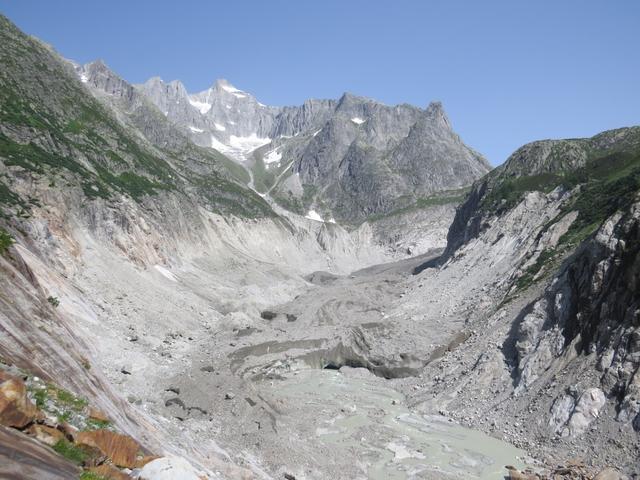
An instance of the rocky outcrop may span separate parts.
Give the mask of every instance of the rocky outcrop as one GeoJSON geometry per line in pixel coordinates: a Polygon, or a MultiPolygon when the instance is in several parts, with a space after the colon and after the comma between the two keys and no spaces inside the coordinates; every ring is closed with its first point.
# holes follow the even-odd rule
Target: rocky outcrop
{"type": "Polygon", "coordinates": [[[17,430],[0,426],[0,478],[11,479],[22,479],[29,478],[47,480],[67,480],[71,478],[78,478],[81,472],[79,467],[59,455],[46,445],[25,435],[17,430]]]}
{"type": "Polygon", "coordinates": [[[603,170],[607,168],[615,170],[625,163],[623,157],[632,162],[628,157],[635,155],[640,147],[640,127],[632,127],[604,132],[588,139],[547,141],[533,142],[522,147],[512,154],[505,163],[474,184],[465,200],[458,208],[447,237],[447,248],[444,257],[449,258],[463,245],[475,238],[493,222],[500,221],[500,217],[519,202],[527,191],[550,191],[556,188],[561,192],[570,190],[581,184],[588,183],[590,179],[601,180],[603,176],[603,170]]]}
{"type": "Polygon", "coordinates": [[[549,367],[559,358],[573,352],[583,356],[592,368],[602,372],[598,388],[586,389],[579,397],[568,395],[557,399],[552,412],[554,419],[551,423],[555,430],[572,435],[578,435],[584,432],[591,420],[597,417],[605,401],[605,394],[616,406],[618,420],[632,423],[636,429],[640,429],[640,423],[636,373],[640,364],[638,341],[640,337],[640,298],[637,287],[640,276],[640,204],[636,203],[625,213],[618,213],[607,220],[594,237],[583,244],[573,256],[568,259],[541,299],[534,304],[532,312],[524,317],[518,328],[517,338],[518,360],[517,366],[516,391],[524,390],[539,378],[548,374],[549,367]]]}
{"type": "Polygon", "coordinates": [[[0,376],[0,424],[7,426],[21,429],[33,422],[38,414],[38,410],[28,397],[24,382],[17,378],[12,378],[2,379],[0,376]]]}
{"type": "MultiPolygon", "coordinates": [[[[460,304],[443,310],[453,316],[464,316],[466,325],[474,332],[455,349],[425,369],[425,394],[436,398],[433,403],[467,424],[487,429],[556,463],[562,456],[589,455],[596,465],[616,465],[629,474],[636,471],[638,423],[637,352],[639,227],[640,127],[609,131],[584,140],[537,142],[519,149],[508,162],[474,184],[465,201],[458,207],[443,257],[417,267],[418,281],[431,285],[448,282],[447,305],[460,304]],[[479,293],[475,301],[460,292],[460,286],[479,293]]],[[[432,303],[436,290],[433,286],[425,303],[432,303]]]]}

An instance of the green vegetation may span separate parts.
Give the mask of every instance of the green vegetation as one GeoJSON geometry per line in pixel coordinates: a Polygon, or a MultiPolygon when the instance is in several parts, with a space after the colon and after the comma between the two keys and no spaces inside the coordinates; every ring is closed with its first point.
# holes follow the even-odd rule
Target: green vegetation
{"type": "Polygon", "coordinates": [[[84,412],[88,404],[87,400],[77,396],[67,391],[52,384],[40,385],[30,384],[29,390],[35,401],[37,407],[47,413],[55,416],[61,421],[65,421],[73,423],[82,423],[75,421],[84,416],[84,412]]]}
{"type": "Polygon", "coordinates": [[[441,205],[458,204],[462,202],[469,190],[469,188],[462,188],[455,190],[450,190],[437,193],[428,197],[417,198],[411,203],[406,206],[393,210],[387,213],[371,215],[367,219],[367,221],[374,222],[384,218],[387,218],[419,210],[441,205]]]}
{"type": "Polygon", "coordinates": [[[59,299],[57,297],[49,296],[47,299],[48,303],[52,305],[54,307],[58,307],[60,303],[59,299]]]}
{"type": "Polygon", "coordinates": [[[563,183],[563,176],[551,173],[544,173],[535,175],[517,177],[506,179],[501,181],[492,189],[485,196],[482,201],[481,208],[485,210],[491,210],[498,214],[512,208],[519,203],[527,192],[534,191],[550,192],[559,185],[563,183]]]}
{"type": "Polygon", "coordinates": [[[1,255],[5,254],[11,245],[13,245],[14,241],[13,237],[7,232],[4,229],[0,228],[0,255],[1,255]]]}
{"type": "MultiPolygon", "coordinates": [[[[0,162],[9,167],[21,167],[36,176],[46,176],[51,187],[79,187],[88,199],[113,199],[115,193],[126,195],[137,201],[164,191],[180,192],[187,195],[195,192],[207,202],[211,210],[251,218],[275,215],[266,202],[246,188],[235,183],[247,184],[250,179],[248,172],[241,166],[219,153],[187,143],[175,151],[147,144],[134,135],[101,103],[83,90],[66,65],[41,44],[25,35],[5,21],[0,32],[0,41],[3,47],[0,51],[0,123],[10,128],[0,135],[0,162]]],[[[28,217],[30,204],[24,201],[0,180],[0,218],[28,217]]]]}
{"type": "Polygon", "coordinates": [[[515,205],[521,199],[525,192],[534,190],[548,192],[559,186],[576,190],[556,218],[544,227],[544,232],[572,211],[577,213],[577,217],[566,232],[560,239],[556,248],[543,251],[535,262],[521,275],[516,284],[518,290],[525,289],[541,276],[541,272],[552,270],[565,255],[599,229],[605,220],[618,211],[626,211],[637,197],[640,187],[640,149],[628,151],[620,151],[590,158],[583,167],[570,171],[563,171],[556,174],[545,174],[509,179],[500,183],[489,192],[482,201],[481,207],[492,211],[497,214],[515,205]]]}
{"type": "Polygon", "coordinates": [[[85,408],[88,404],[87,400],[83,398],[78,397],[71,393],[63,389],[57,387],[49,386],[49,390],[62,405],[70,408],[77,411],[80,411],[85,408]]]}
{"type": "MultiPolygon", "coordinates": [[[[276,189],[271,193],[272,198],[281,206],[292,212],[304,215],[309,211],[310,207],[314,201],[318,189],[317,186],[309,184],[302,184],[303,192],[302,197],[297,197],[289,191],[285,192],[281,192],[276,189]]],[[[322,207],[318,209],[322,212],[322,207]]]]}
{"type": "Polygon", "coordinates": [[[254,192],[220,176],[214,174],[205,176],[194,176],[191,180],[195,187],[198,194],[207,201],[211,210],[223,214],[229,214],[247,218],[268,217],[276,215],[268,204],[268,203],[254,192]]]}
{"type": "Polygon", "coordinates": [[[89,471],[84,471],[79,478],[79,480],[108,480],[108,478],[89,471]]]}
{"type": "Polygon", "coordinates": [[[112,426],[112,424],[110,421],[100,420],[89,418],[86,422],[86,426],[85,430],[95,430],[106,429],[112,426]]]}
{"type": "Polygon", "coordinates": [[[621,160],[621,154],[615,154],[613,158],[607,158],[603,159],[602,165],[597,165],[593,174],[568,205],[563,208],[564,212],[577,211],[579,215],[567,232],[560,240],[560,244],[577,245],[600,227],[605,220],[616,212],[627,209],[633,202],[640,188],[640,154],[635,157],[624,155],[626,158],[621,168],[612,167],[610,171],[606,169],[606,165],[619,165],[621,160]]]}
{"type": "Polygon", "coordinates": [[[550,263],[556,256],[558,252],[550,249],[544,249],[539,255],[535,263],[528,267],[526,271],[519,277],[516,283],[518,290],[524,289],[531,285],[534,281],[537,275],[544,269],[548,269],[550,263]]]}
{"type": "MultiPolygon", "coordinates": [[[[600,212],[594,212],[592,217],[602,219],[602,213],[610,211],[609,207],[615,199],[611,189],[622,188],[625,196],[632,190],[637,190],[636,181],[628,178],[633,176],[640,166],[640,147],[632,144],[628,150],[610,148],[608,152],[589,150],[589,156],[584,166],[576,169],[505,178],[490,174],[488,181],[490,186],[489,191],[482,200],[481,206],[483,210],[498,214],[513,207],[523,198],[525,193],[533,191],[539,191],[547,193],[560,186],[568,190],[580,185],[586,185],[576,198],[582,198],[587,202],[595,202],[600,212]],[[622,183],[615,184],[616,180],[622,183]]],[[[582,217],[586,218],[588,208],[582,208],[582,217]]],[[[628,203],[626,199],[621,203],[628,203]]]]}
{"type": "Polygon", "coordinates": [[[255,161],[251,169],[252,171],[254,182],[254,187],[259,191],[263,193],[267,192],[274,184],[278,175],[283,171],[275,167],[267,168],[263,160],[258,158],[255,161]]]}
{"type": "Polygon", "coordinates": [[[205,151],[203,153],[208,156],[212,156],[215,161],[221,164],[231,175],[234,179],[242,184],[248,184],[251,179],[249,174],[246,169],[234,161],[221,154],[216,154],[205,151]]]}
{"type": "Polygon", "coordinates": [[[52,447],[57,453],[76,464],[82,464],[88,457],[87,453],[81,448],[73,444],[65,439],[61,439],[52,447]]]}

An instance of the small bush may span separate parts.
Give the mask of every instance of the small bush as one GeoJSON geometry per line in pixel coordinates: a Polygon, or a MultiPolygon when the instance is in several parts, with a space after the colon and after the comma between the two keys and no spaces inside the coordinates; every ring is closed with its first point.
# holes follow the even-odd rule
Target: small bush
{"type": "Polygon", "coordinates": [[[3,229],[0,228],[0,254],[4,254],[14,242],[14,240],[12,236],[7,232],[3,229]]]}
{"type": "Polygon", "coordinates": [[[48,302],[54,307],[58,307],[60,303],[59,299],[57,297],[49,296],[47,299],[48,302]]]}
{"type": "Polygon", "coordinates": [[[82,464],[87,458],[87,453],[82,449],[73,444],[66,439],[62,439],[56,443],[53,447],[56,452],[67,459],[77,464],[82,464]]]}

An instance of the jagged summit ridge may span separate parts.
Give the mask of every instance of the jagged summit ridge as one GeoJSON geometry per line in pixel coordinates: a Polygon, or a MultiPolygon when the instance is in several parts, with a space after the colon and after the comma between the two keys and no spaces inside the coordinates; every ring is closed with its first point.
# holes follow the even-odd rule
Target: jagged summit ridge
{"type": "Polygon", "coordinates": [[[309,99],[299,106],[274,107],[262,104],[251,94],[238,88],[225,79],[218,79],[206,90],[190,94],[180,80],[166,82],[155,76],[143,84],[132,86],[123,81],[102,62],[95,62],[76,69],[80,77],[105,93],[132,96],[134,91],[143,96],[197,145],[219,151],[240,162],[253,173],[255,187],[262,193],[270,192],[279,205],[302,214],[319,210],[322,217],[357,223],[372,215],[384,213],[407,206],[423,197],[442,191],[466,187],[491,169],[481,155],[466,146],[454,132],[441,102],[433,102],[425,109],[406,104],[390,106],[346,91],[339,99],[309,99]]]}

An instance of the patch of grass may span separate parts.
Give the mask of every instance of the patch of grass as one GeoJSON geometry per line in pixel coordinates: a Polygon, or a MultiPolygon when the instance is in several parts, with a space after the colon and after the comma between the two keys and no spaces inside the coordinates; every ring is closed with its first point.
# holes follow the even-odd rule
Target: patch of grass
{"type": "Polygon", "coordinates": [[[75,396],[75,395],[65,390],[58,387],[53,386],[49,386],[49,389],[52,394],[52,396],[56,398],[60,404],[70,408],[76,411],[80,411],[85,408],[88,404],[87,400],[83,398],[75,396]]]}
{"type": "Polygon", "coordinates": [[[109,480],[108,478],[97,474],[93,472],[85,471],[80,475],[79,480],[109,480]]]}
{"type": "Polygon", "coordinates": [[[528,267],[526,271],[519,277],[516,283],[518,290],[522,290],[534,283],[534,280],[537,275],[552,262],[558,253],[555,249],[544,249],[539,255],[535,263],[528,267]]]}
{"type": "Polygon", "coordinates": [[[2,255],[6,253],[9,248],[13,245],[14,241],[13,237],[6,231],[4,229],[0,228],[0,255],[2,255]]]}
{"type": "Polygon", "coordinates": [[[486,211],[492,211],[497,214],[510,209],[519,203],[527,192],[535,191],[550,192],[558,186],[562,181],[562,176],[551,173],[543,173],[536,175],[516,177],[500,181],[482,200],[480,208],[486,211]]]}
{"type": "Polygon", "coordinates": [[[254,192],[220,176],[212,174],[213,175],[194,176],[191,181],[195,186],[198,194],[207,201],[210,209],[222,214],[230,214],[241,217],[248,218],[252,218],[273,217],[275,214],[267,202],[254,192]]]}
{"type": "Polygon", "coordinates": [[[572,202],[563,209],[578,211],[578,217],[566,233],[560,240],[561,244],[577,245],[600,227],[605,220],[616,212],[628,208],[634,201],[640,188],[640,167],[636,167],[623,176],[618,175],[614,172],[610,172],[607,179],[595,181],[584,185],[576,195],[572,202]]]}
{"type": "Polygon", "coordinates": [[[0,204],[10,205],[8,206],[15,205],[26,206],[26,203],[4,183],[0,181],[0,204]]]}
{"type": "Polygon", "coordinates": [[[85,471],[80,475],[79,480],[109,480],[108,478],[97,474],[93,472],[85,471]]]}
{"type": "Polygon", "coordinates": [[[566,232],[559,240],[555,249],[544,250],[535,262],[518,279],[516,285],[519,290],[525,289],[535,282],[535,279],[543,269],[549,270],[563,254],[577,246],[599,229],[606,219],[618,211],[623,211],[629,208],[635,200],[640,189],[640,155],[617,152],[611,155],[589,161],[584,167],[565,174],[562,180],[568,188],[578,186],[576,192],[562,208],[561,213],[551,222],[545,226],[545,230],[571,212],[578,212],[577,216],[566,232]]]}
{"type": "Polygon", "coordinates": [[[77,134],[81,133],[84,129],[84,127],[81,121],[77,120],[71,120],[65,127],[65,132],[67,132],[77,134]]]}
{"type": "Polygon", "coordinates": [[[49,398],[47,389],[43,389],[34,390],[33,395],[36,402],[36,406],[40,409],[44,408],[48,399],[49,398]]]}
{"type": "Polygon", "coordinates": [[[367,221],[374,222],[382,219],[407,213],[435,206],[455,204],[461,203],[464,199],[466,194],[469,190],[469,188],[460,189],[442,192],[426,197],[419,198],[408,205],[391,211],[387,213],[377,214],[371,215],[367,217],[367,221]]]}
{"type": "Polygon", "coordinates": [[[87,453],[82,449],[65,439],[61,439],[53,446],[53,450],[65,458],[79,465],[83,463],[88,457],[87,453]]]}
{"type": "Polygon", "coordinates": [[[279,169],[275,167],[267,168],[264,162],[261,158],[256,158],[254,165],[252,166],[252,170],[254,181],[254,185],[257,190],[263,193],[269,190],[273,186],[278,174],[281,173],[279,169]]]}
{"type": "Polygon", "coordinates": [[[100,420],[89,418],[86,422],[86,430],[95,430],[106,429],[112,426],[111,422],[107,420],[100,420]]]}
{"type": "Polygon", "coordinates": [[[136,174],[131,172],[124,172],[117,176],[111,177],[114,181],[112,182],[128,193],[135,199],[139,198],[145,195],[153,195],[158,190],[165,189],[165,186],[155,182],[151,181],[145,177],[136,174]]]}

